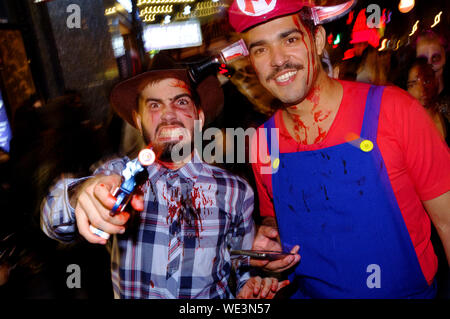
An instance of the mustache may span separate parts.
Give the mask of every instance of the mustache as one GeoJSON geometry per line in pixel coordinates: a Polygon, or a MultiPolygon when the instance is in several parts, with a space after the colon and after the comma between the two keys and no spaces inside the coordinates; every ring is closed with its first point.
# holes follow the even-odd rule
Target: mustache
{"type": "Polygon", "coordinates": [[[179,126],[183,128],[185,128],[184,124],[182,122],[178,121],[174,120],[176,121],[165,122],[161,122],[163,123],[158,124],[157,128],[156,126],[155,134],[157,134],[161,127],[169,125],[175,125],[179,126]]]}
{"type": "Polygon", "coordinates": [[[288,62],[284,64],[284,65],[276,67],[271,74],[267,76],[266,81],[269,81],[276,77],[279,73],[287,69],[294,69],[298,71],[304,69],[304,66],[300,64],[296,64],[289,62],[288,62]]]}

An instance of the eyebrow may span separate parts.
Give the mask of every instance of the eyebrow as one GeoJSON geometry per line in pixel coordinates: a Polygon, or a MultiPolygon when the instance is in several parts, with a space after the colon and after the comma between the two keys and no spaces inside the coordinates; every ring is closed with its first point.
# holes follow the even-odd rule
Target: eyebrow
{"type": "MultiPolygon", "coordinates": [[[[168,99],[172,102],[175,101],[180,98],[183,97],[189,97],[192,101],[192,96],[190,94],[186,93],[182,93],[168,99]]],[[[151,101],[158,102],[158,103],[162,103],[164,101],[161,99],[150,97],[146,99],[145,98],[145,103],[147,103],[151,101]]]]}
{"type": "Polygon", "coordinates": [[[178,100],[180,98],[185,97],[189,97],[192,101],[192,96],[190,94],[186,93],[182,93],[182,94],[177,95],[170,99],[172,101],[178,100]]]}
{"type": "MultiPolygon", "coordinates": [[[[298,33],[302,35],[303,35],[303,32],[300,30],[296,28],[295,28],[288,30],[279,34],[278,37],[278,39],[282,39],[292,34],[293,33],[298,33]]],[[[262,40],[251,43],[248,47],[249,52],[252,48],[266,44],[268,42],[265,40],[262,40]]]]}

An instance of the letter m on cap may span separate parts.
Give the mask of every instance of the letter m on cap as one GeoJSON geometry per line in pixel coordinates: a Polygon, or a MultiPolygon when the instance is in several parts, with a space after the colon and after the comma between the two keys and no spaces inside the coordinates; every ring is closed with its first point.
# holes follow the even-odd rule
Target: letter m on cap
{"type": "Polygon", "coordinates": [[[274,8],[276,4],[277,0],[237,0],[237,3],[239,8],[244,14],[252,16],[258,16],[269,12],[274,9],[274,8]]]}

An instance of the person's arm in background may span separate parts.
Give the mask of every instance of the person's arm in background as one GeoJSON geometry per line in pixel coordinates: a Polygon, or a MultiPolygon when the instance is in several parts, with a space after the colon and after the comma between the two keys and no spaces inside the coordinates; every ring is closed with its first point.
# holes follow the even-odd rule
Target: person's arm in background
{"type": "Polygon", "coordinates": [[[423,201],[424,206],[428,213],[437,231],[443,245],[449,266],[450,268],[450,191],[449,191],[431,200],[423,201]]]}
{"type": "MultiPolygon", "coordinates": [[[[254,175],[259,200],[260,212],[262,219],[261,225],[258,225],[257,233],[254,240],[252,248],[254,250],[282,251],[282,248],[278,232],[277,222],[276,222],[274,205],[268,187],[264,181],[263,174],[269,172],[271,165],[268,155],[267,141],[262,138],[263,134],[256,134],[252,137],[251,144],[251,152],[252,168],[254,175]],[[262,158],[269,159],[269,161],[263,161],[262,158]]],[[[294,246],[290,253],[296,254],[293,256],[288,256],[280,260],[272,261],[251,259],[251,265],[257,267],[261,267],[266,271],[281,272],[292,267],[298,263],[301,256],[297,254],[299,250],[299,246],[294,246]]]]}

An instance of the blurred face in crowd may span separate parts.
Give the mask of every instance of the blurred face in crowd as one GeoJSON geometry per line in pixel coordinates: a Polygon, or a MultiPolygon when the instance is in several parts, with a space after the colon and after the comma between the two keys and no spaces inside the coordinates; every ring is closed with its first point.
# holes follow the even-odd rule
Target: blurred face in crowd
{"type": "Polygon", "coordinates": [[[180,142],[183,144],[192,144],[194,139],[194,121],[199,119],[204,123],[204,115],[202,111],[197,109],[190,89],[186,83],[180,80],[173,78],[167,78],[147,85],[141,92],[139,100],[139,109],[135,116],[137,127],[141,132],[147,144],[152,143],[155,152],[163,162],[171,162],[171,152],[173,147],[180,142]]]}
{"type": "Polygon", "coordinates": [[[255,27],[251,29],[243,35],[250,53],[250,59],[261,83],[264,87],[276,97],[286,104],[296,104],[302,101],[307,95],[316,79],[317,71],[320,66],[320,61],[318,55],[322,52],[325,41],[325,36],[322,28],[319,29],[314,36],[297,15],[292,15],[273,20],[255,27]]]}
{"type": "Polygon", "coordinates": [[[437,81],[433,69],[428,65],[414,65],[410,70],[408,76],[407,91],[414,97],[425,107],[429,107],[432,100],[436,97],[438,89],[437,81]]]}
{"type": "Polygon", "coordinates": [[[437,78],[441,77],[443,73],[443,69],[445,65],[446,61],[445,50],[441,45],[438,40],[423,39],[418,41],[416,49],[416,56],[420,58],[425,58],[432,67],[435,73],[437,78]]]}

